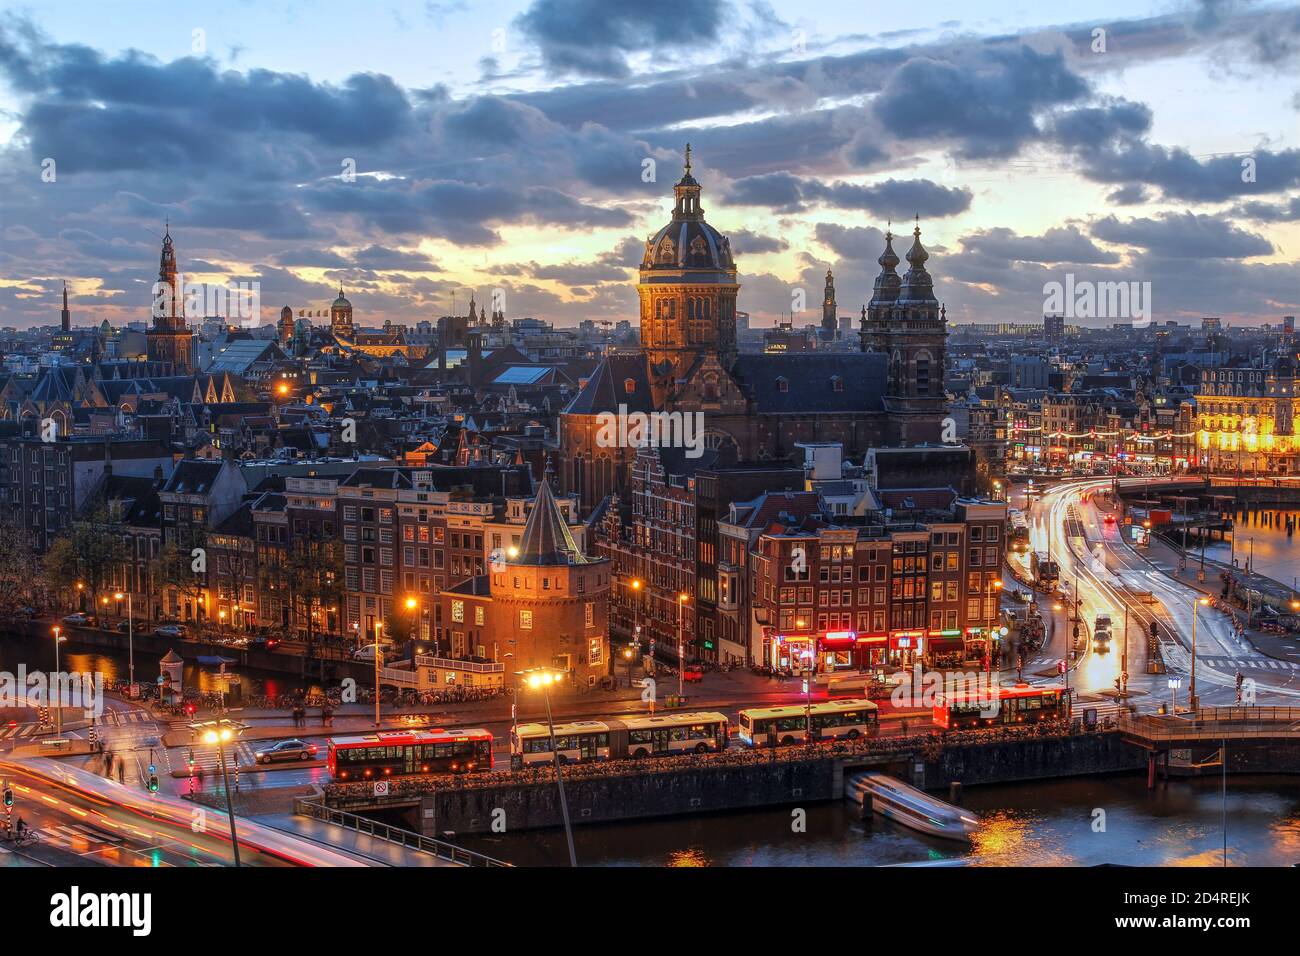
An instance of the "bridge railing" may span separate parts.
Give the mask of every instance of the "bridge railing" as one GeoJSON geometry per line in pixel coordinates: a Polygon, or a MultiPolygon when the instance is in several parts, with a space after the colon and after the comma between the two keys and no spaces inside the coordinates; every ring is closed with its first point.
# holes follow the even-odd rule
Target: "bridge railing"
{"type": "Polygon", "coordinates": [[[1300,739],[1300,707],[1260,707],[1235,706],[1205,708],[1197,712],[1175,716],[1132,715],[1120,714],[1117,724],[1121,731],[1150,740],[1225,739],[1270,736],[1294,736],[1300,739]]]}
{"type": "Polygon", "coordinates": [[[344,811],[333,809],[313,800],[301,799],[294,800],[294,812],[299,815],[306,816],[411,849],[431,854],[441,859],[464,866],[507,867],[511,864],[440,840],[344,811]]]}

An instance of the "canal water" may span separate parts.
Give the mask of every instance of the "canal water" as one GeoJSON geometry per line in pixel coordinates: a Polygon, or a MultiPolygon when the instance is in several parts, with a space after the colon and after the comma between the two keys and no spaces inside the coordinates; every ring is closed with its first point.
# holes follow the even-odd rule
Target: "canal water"
{"type": "MultiPolygon", "coordinates": [[[[1228,541],[1207,546],[1206,556],[1227,564],[1235,557],[1239,568],[1245,569],[1248,556],[1252,556],[1251,570],[1294,588],[1300,580],[1300,511],[1271,509],[1266,508],[1256,511],[1239,512],[1235,525],[1235,546],[1228,541]],[[1289,537],[1286,531],[1287,520],[1293,521],[1297,532],[1289,537]]],[[[1188,547],[1193,560],[1199,553],[1199,549],[1188,547]]]]}
{"type": "MultiPolygon", "coordinates": [[[[924,836],[880,818],[862,823],[847,801],[808,805],[806,833],[793,832],[791,808],[579,827],[575,831],[576,851],[580,864],[614,866],[710,866],[1043,865],[1222,866],[1224,809],[1219,779],[1169,781],[1148,792],[1144,775],[1125,774],[1025,784],[967,788],[963,803],[983,820],[970,848],[924,836]]],[[[1229,776],[1226,797],[1228,865],[1283,866],[1300,863],[1300,778],[1229,776]]],[[[567,865],[567,851],[561,830],[458,839],[465,846],[522,865],[567,865]]]]}
{"type": "MultiPolygon", "coordinates": [[[[63,672],[102,674],[105,685],[128,680],[128,655],[125,649],[101,648],[67,642],[60,645],[59,666],[63,672]]],[[[20,663],[29,671],[52,671],[54,667],[54,641],[12,634],[0,634],[0,670],[15,674],[20,663]]],[[[304,683],[295,676],[243,667],[230,663],[226,668],[239,676],[230,686],[243,696],[260,695],[277,696],[297,690],[304,683]]],[[[160,673],[159,662],[171,646],[170,642],[149,636],[141,636],[136,639],[134,653],[136,681],[143,683],[155,683],[160,673]]],[[[220,668],[216,665],[199,665],[193,648],[180,643],[175,650],[185,661],[183,669],[184,686],[206,692],[222,692],[224,684],[215,677],[220,668]]],[[[315,681],[308,680],[309,688],[318,686],[315,681]]],[[[235,658],[236,654],[226,654],[227,658],[235,658]]]]}

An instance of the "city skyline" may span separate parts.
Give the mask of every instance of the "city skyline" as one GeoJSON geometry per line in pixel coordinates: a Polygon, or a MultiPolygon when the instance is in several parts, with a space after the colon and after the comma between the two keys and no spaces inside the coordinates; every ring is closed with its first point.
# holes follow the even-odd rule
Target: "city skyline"
{"type": "Polygon", "coordinates": [[[351,25],[342,7],[266,12],[235,3],[162,30],[138,5],[73,17],[70,10],[8,11],[0,21],[0,174],[8,198],[0,255],[0,325],[54,325],[65,278],[77,326],[147,320],[156,247],[169,220],[184,276],[202,282],[259,281],[263,324],[273,324],[281,306],[324,309],[342,283],[363,326],[434,319],[504,289],[507,319],[532,315],[562,325],[636,317],[636,270],[646,237],[663,222],[689,140],[708,221],[733,242],[741,286],[737,306],[762,327],[782,317],[805,292],[795,324],[816,324],[823,273],[834,270],[842,317],[867,301],[886,224],[905,232],[919,215],[951,323],[1032,322],[1041,317],[1046,282],[1151,282],[1154,322],[1217,315],[1232,323],[1271,324],[1300,309],[1300,94],[1286,78],[1297,56],[1300,8],[1271,4],[1101,5],[1095,18],[1064,25],[1045,13],[1017,14],[1015,30],[995,11],[931,4],[922,16],[902,11],[890,31],[863,31],[851,5],[828,5],[810,20],[795,5],[676,5],[650,23],[638,11],[540,1],[495,7],[485,20],[467,4],[395,5],[373,23],[351,25]],[[435,64],[407,55],[423,41],[445,52],[435,64]],[[572,16],[582,19],[585,42],[575,44],[572,16]],[[340,172],[353,159],[355,182],[340,172]]]}

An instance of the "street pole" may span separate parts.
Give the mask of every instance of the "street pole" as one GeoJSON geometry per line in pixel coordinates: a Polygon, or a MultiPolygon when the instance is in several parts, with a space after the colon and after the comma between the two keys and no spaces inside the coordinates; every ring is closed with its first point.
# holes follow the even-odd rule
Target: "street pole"
{"type": "Polygon", "coordinates": [[[380,637],[382,622],[377,622],[375,626],[374,657],[375,704],[374,711],[374,725],[377,729],[381,726],[380,709],[380,658],[381,652],[380,637]]]}
{"type": "MultiPolygon", "coordinates": [[[[60,627],[54,626],[55,660],[54,678],[50,685],[52,689],[56,694],[61,684],[59,680],[59,657],[60,627]]],[[[62,704],[61,694],[55,705],[56,737],[62,738],[61,712],[62,704]]]]}
{"type": "Polygon", "coordinates": [[[577,868],[577,863],[571,823],[568,810],[562,775],[562,769],[555,737],[551,706],[549,698],[549,688],[544,686],[543,691],[546,708],[551,750],[553,754],[563,821],[564,825],[571,867],[577,868]]]}
{"type": "Polygon", "coordinates": [[[1196,693],[1196,665],[1197,643],[1196,637],[1199,599],[1193,598],[1193,619],[1191,653],[1191,664],[1189,688],[1189,711],[1194,714],[1198,709],[1198,703],[1196,693]]]}
{"type": "Polygon", "coordinates": [[[683,645],[683,614],[685,599],[684,595],[678,594],[678,605],[679,611],[678,615],[677,638],[678,670],[678,698],[684,696],[684,669],[685,665],[683,645]]]}
{"type": "Polygon", "coordinates": [[[1127,680],[1128,670],[1127,661],[1128,655],[1129,611],[1128,602],[1126,598],[1124,608],[1124,624],[1123,641],[1121,659],[1121,672],[1120,697],[1127,697],[1127,680]]]}
{"type": "Polygon", "coordinates": [[[236,832],[232,793],[230,789],[223,742],[218,734],[218,747],[219,759],[227,805],[234,864],[237,868],[241,866],[238,840],[236,832]]]}
{"type": "Polygon", "coordinates": [[[135,684],[134,669],[133,646],[133,615],[132,596],[129,589],[127,594],[128,614],[128,643],[129,665],[129,683],[132,690],[135,684]]]}

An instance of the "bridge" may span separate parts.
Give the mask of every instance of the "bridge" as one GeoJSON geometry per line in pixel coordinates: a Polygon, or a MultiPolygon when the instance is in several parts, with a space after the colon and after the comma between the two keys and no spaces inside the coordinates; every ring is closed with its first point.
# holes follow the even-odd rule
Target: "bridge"
{"type": "Polygon", "coordinates": [[[1162,775],[1168,778],[1172,762],[1181,771],[1193,772],[1210,762],[1198,763],[1193,756],[1197,753],[1214,760],[1213,767],[1229,763],[1226,772],[1253,772],[1294,770],[1300,737],[1300,707],[1232,706],[1205,708],[1186,715],[1166,716],[1122,714],[1118,719],[1118,731],[1123,741],[1147,752],[1147,788],[1155,787],[1158,767],[1162,767],[1162,775]]]}
{"type": "Polygon", "coordinates": [[[1256,740],[1261,741],[1300,741],[1300,707],[1284,707],[1230,706],[1207,708],[1181,716],[1162,716],[1121,714],[1118,719],[1118,730],[1127,741],[1148,750],[1153,750],[1224,741],[1256,740]]]}

